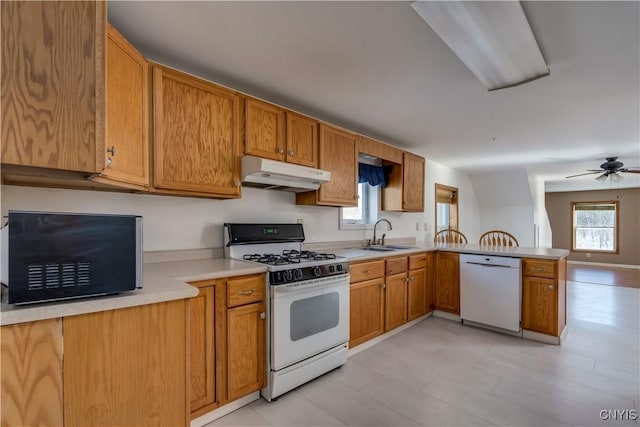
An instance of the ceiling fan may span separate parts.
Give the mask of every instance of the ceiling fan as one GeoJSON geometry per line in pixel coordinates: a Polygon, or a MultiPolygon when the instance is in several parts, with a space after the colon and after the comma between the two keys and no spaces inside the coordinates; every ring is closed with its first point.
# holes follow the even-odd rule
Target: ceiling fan
{"type": "Polygon", "coordinates": [[[616,159],[619,157],[607,157],[605,162],[600,165],[601,170],[589,170],[585,173],[565,177],[570,178],[587,175],[596,174],[602,174],[595,179],[603,183],[608,178],[615,182],[621,181],[624,178],[618,173],[640,173],[640,168],[636,167],[630,168],[623,168],[624,164],[616,159]]]}

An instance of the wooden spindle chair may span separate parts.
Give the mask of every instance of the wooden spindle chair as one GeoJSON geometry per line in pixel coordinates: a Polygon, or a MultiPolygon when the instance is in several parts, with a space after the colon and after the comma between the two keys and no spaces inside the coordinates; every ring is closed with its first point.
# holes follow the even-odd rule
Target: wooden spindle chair
{"type": "Polygon", "coordinates": [[[445,229],[436,233],[434,237],[434,243],[452,243],[465,244],[467,243],[467,239],[465,235],[457,230],[453,229],[445,229]]]}
{"type": "Polygon", "coordinates": [[[517,239],[511,234],[505,231],[497,230],[492,230],[485,233],[480,237],[479,242],[480,245],[505,246],[509,246],[518,247],[519,245],[517,239]]]}

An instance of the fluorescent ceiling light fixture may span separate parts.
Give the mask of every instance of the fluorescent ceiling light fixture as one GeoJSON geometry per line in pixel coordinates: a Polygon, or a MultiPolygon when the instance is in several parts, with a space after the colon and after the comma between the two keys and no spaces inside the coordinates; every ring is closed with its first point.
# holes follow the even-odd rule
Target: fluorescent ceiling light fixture
{"type": "Polygon", "coordinates": [[[515,86],[546,76],[550,73],[519,1],[415,1],[411,5],[414,9],[431,27],[459,58],[490,91],[515,86]]]}

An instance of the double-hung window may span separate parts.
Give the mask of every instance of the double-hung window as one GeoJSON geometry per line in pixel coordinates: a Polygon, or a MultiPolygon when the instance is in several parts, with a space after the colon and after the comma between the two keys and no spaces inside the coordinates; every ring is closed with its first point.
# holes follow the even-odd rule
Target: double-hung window
{"type": "Polygon", "coordinates": [[[608,202],[572,202],[572,251],[618,253],[619,219],[618,220],[619,204],[618,200],[608,202]]]}

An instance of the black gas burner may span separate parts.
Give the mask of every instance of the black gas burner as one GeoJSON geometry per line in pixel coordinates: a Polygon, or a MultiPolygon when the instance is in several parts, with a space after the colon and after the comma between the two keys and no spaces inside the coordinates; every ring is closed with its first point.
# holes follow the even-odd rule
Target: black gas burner
{"type": "Polygon", "coordinates": [[[286,255],[268,254],[247,254],[243,256],[244,260],[252,261],[270,265],[284,265],[297,263],[301,262],[299,258],[295,257],[291,257],[286,255]]]}
{"type": "Polygon", "coordinates": [[[316,261],[336,259],[336,255],[331,253],[320,253],[312,251],[283,250],[283,256],[293,258],[298,258],[304,260],[316,261]]]}

